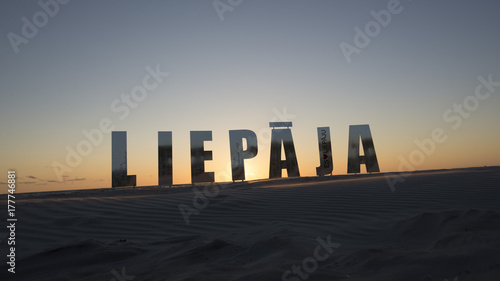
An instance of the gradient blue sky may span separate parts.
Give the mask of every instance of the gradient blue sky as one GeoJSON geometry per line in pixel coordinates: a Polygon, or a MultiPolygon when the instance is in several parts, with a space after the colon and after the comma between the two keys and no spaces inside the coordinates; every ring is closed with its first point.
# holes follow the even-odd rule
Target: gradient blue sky
{"type": "Polygon", "coordinates": [[[109,187],[111,178],[111,134],[105,134],[102,142],[59,182],[52,166],[55,161],[65,164],[66,146],[75,147],[84,137],[80,131],[95,129],[103,117],[112,120],[115,129],[128,131],[129,174],[137,174],[139,186],[157,184],[157,131],[173,131],[174,151],[174,183],[190,183],[189,130],[213,130],[213,141],[206,146],[214,151],[214,161],[207,162],[207,171],[215,171],[217,181],[229,180],[229,129],[250,129],[257,133],[259,140],[259,155],[247,163],[248,178],[267,178],[269,162],[268,123],[278,117],[276,112],[288,112],[302,176],[314,175],[317,159],[316,126],[331,127],[335,165],[334,174],[346,174],[348,125],[370,123],[381,171],[398,171],[400,155],[407,158],[416,149],[415,140],[429,138],[434,128],[443,128],[449,138],[414,168],[424,169],[500,165],[499,88],[486,100],[454,131],[442,114],[474,93],[479,77],[492,75],[494,81],[500,81],[499,1],[400,1],[401,12],[392,16],[390,23],[348,63],[339,47],[342,42],[353,44],[356,25],[362,29],[373,19],[369,11],[387,9],[388,1],[243,1],[220,20],[212,1],[73,1],[59,7],[59,12],[15,53],[7,35],[11,32],[21,35],[22,16],[32,21],[34,14],[41,10],[37,1],[3,1],[0,11],[0,62],[0,159],[1,182],[6,183],[7,169],[16,169],[18,176],[18,192],[81,188],[109,187]],[[146,66],[157,67],[170,75],[156,88],[123,120],[110,107],[113,101],[140,84],[147,73],[146,66]]]}

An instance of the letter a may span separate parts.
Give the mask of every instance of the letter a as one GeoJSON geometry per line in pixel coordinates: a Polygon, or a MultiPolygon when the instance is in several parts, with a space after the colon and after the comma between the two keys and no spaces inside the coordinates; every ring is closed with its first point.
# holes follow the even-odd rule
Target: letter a
{"type": "Polygon", "coordinates": [[[348,169],[347,173],[360,173],[360,164],[365,164],[367,172],[380,172],[376,154],[369,125],[351,125],[349,128],[349,135],[348,158],[348,169]],[[364,152],[364,156],[359,156],[360,141],[360,137],[362,142],[364,152]]]}
{"type": "Polygon", "coordinates": [[[278,178],[282,177],[282,169],[287,169],[288,177],[300,177],[299,169],[292,137],[291,130],[288,128],[292,126],[292,122],[270,122],[270,127],[272,127],[271,146],[270,165],[270,169],[269,178],[278,178]],[[282,142],[285,153],[285,160],[281,160],[281,148],[282,142]],[[286,129],[275,129],[274,127],[286,127],[286,129]]]}

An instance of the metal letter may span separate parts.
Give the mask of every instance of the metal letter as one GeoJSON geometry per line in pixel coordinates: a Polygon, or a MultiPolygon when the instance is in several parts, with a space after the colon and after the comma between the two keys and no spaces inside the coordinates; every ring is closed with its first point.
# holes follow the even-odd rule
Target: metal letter
{"type": "Polygon", "coordinates": [[[330,132],[330,127],[318,127],[317,130],[318,136],[319,154],[320,166],[316,168],[316,172],[318,176],[323,176],[328,174],[332,174],[333,168],[333,161],[331,145],[330,132]]]}
{"type": "Polygon", "coordinates": [[[212,141],[212,131],[190,131],[191,144],[191,169],[192,183],[203,182],[214,182],[214,172],[205,172],[205,168],[204,161],[212,160],[212,151],[204,151],[204,141],[212,141]]]}
{"type": "Polygon", "coordinates": [[[230,146],[231,161],[232,173],[232,181],[241,180],[245,180],[245,174],[244,159],[248,159],[252,158],[256,156],[258,151],[257,144],[257,136],[253,131],[249,130],[229,130],[230,146]],[[247,143],[247,149],[243,151],[243,139],[246,139],[247,143]]]}
{"type": "Polygon", "coordinates": [[[380,172],[377,158],[369,125],[351,125],[349,128],[349,134],[348,157],[348,169],[347,173],[360,173],[360,164],[365,164],[367,172],[371,173],[374,172],[380,172]],[[364,156],[360,156],[359,148],[360,144],[360,138],[363,145],[364,156]]]}
{"type": "Polygon", "coordinates": [[[269,123],[270,127],[274,128],[275,127],[288,127],[286,128],[292,127],[292,122],[271,122],[269,123]]]}
{"type": "Polygon", "coordinates": [[[158,134],[158,184],[161,188],[161,186],[172,186],[173,182],[172,161],[172,132],[168,131],[159,131],[158,134]]]}
{"type": "Polygon", "coordinates": [[[126,131],[113,131],[112,134],[112,187],[129,186],[136,186],[136,175],[127,175],[127,150],[126,131]]]}
{"type": "Polygon", "coordinates": [[[291,127],[293,122],[271,122],[269,126],[273,127],[271,139],[270,166],[269,178],[278,178],[282,177],[282,169],[287,169],[288,177],[300,177],[299,169],[293,142],[291,131],[289,128],[283,129],[275,129],[274,127],[281,126],[291,127]],[[283,143],[285,154],[285,160],[281,160],[281,144],[283,143]]]}

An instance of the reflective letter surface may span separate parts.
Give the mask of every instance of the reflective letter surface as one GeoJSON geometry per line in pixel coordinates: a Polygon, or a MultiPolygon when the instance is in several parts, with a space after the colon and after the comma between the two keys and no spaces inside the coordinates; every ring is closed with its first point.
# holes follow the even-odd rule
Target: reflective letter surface
{"type": "Polygon", "coordinates": [[[316,168],[316,172],[318,176],[323,176],[332,173],[333,169],[333,160],[331,146],[330,131],[330,127],[318,127],[317,130],[318,135],[319,155],[320,165],[316,168]]]}
{"type": "Polygon", "coordinates": [[[129,186],[136,186],[136,175],[128,176],[127,173],[127,150],[126,131],[113,131],[112,134],[112,187],[129,186]]]}
{"type": "Polygon", "coordinates": [[[245,174],[244,159],[248,159],[252,158],[256,156],[258,151],[257,144],[257,136],[253,131],[249,130],[229,130],[230,146],[231,161],[232,173],[232,180],[245,180],[245,174]],[[243,146],[243,139],[246,139],[247,147],[244,151],[243,146]]]}
{"type": "Polygon", "coordinates": [[[163,131],[159,131],[158,134],[158,184],[161,188],[161,186],[172,186],[173,181],[172,162],[172,132],[163,131]]]}
{"type": "MultiPolygon", "coordinates": [[[[282,169],[287,169],[288,177],[300,177],[298,165],[291,132],[290,128],[282,129],[277,129],[273,128],[271,138],[270,166],[269,178],[278,178],[282,177],[282,169]],[[281,144],[283,143],[285,155],[285,160],[281,160],[281,144]]],[[[276,123],[271,122],[269,126],[291,126],[291,122],[282,122],[284,123],[274,122],[276,123]]]]}
{"type": "Polygon", "coordinates": [[[349,128],[349,134],[348,157],[348,169],[347,173],[360,173],[360,164],[365,164],[367,172],[380,172],[379,167],[371,134],[369,125],[351,125],[349,128]],[[362,143],[364,152],[364,156],[360,156],[359,147],[360,149],[360,137],[362,143]]]}
{"type": "Polygon", "coordinates": [[[214,182],[214,172],[205,172],[204,161],[212,160],[212,151],[204,151],[204,141],[212,141],[212,131],[190,131],[191,145],[191,169],[192,183],[203,182],[214,182]]]}

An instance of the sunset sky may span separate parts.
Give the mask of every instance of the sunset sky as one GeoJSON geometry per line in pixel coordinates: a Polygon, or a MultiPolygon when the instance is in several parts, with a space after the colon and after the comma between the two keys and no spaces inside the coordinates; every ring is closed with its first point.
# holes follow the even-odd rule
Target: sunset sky
{"type": "Polygon", "coordinates": [[[190,130],[212,130],[214,141],[206,143],[206,149],[213,151],[213,161],[206,162],[206,170],[215,172],[216,181],[230,181],[229,130],[248,129],[256,132],[259,144],[257,157],[245,161],[248,179],[260,179],[269,177],[270,121],[293,121],[292,130],[301,176],[313,176],[319,163],[316,127],[330,126],[334,161],[334,174],[346,174],[349,125],[370,124],[381,172],[400,171],[401,158],[407,159],[418,154],[416,142],[431,138],[433,130],[442,129],[446,139],[414,166],[416,170],[500,165],[500,86],[496,81],[500,82],[500,1],[298,1],[233,0],[209,1],[71,1],[67,3],[42,0],[38,1],[4,1],[0,10],[0,96],[0,181],[3,187],[0,193],[6,193],[7,171],[14,168],[18,177],[17,192],[111,187],[111,134],[106,132],[77,165],[69,166],[67,162],[67,148],[74,149],[87,138],[81,131],[99,130],[102,120],[107,120],[115,131],[127,131],[128,151],[128,174],[135,175],[140,186],[157,184],[157,131],[173,131],[173,184],[190,183],[190,130]],[[122,98],[136,92],[145,82],[149,89],[138,101],[124,102],[122,98]],[[53,166],[56,162],[71,168],[60,182],[53,166]],[[357,50],[349,56],[345,55],[341,47],[348,44],[357,50]],[[377,23],[374,15],[391,15],[385,22],[377,23]],[[149,78],[150,73],[160,70],[160,76],[149,78]]]}

